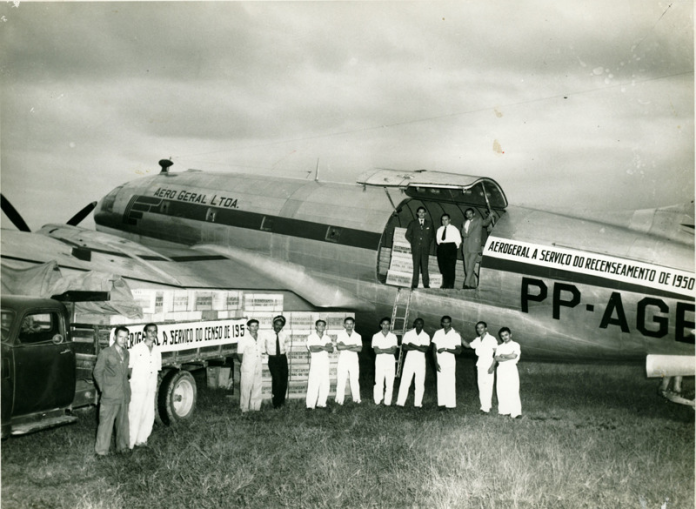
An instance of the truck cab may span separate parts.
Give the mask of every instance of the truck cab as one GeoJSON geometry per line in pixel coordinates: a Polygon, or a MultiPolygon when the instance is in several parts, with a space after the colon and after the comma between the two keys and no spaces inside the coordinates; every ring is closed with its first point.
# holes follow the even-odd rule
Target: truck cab
{"type": "Polygon", "coordinates": [[[67,333],[67,310],[64,304],[53,299],[17,296],[3,296],[1,302],[1,319],[2,431],[2,438],[12,435],[19,435],[78,420],[69,411],[76,394],[76,356],[73,344],[67,333]]]}

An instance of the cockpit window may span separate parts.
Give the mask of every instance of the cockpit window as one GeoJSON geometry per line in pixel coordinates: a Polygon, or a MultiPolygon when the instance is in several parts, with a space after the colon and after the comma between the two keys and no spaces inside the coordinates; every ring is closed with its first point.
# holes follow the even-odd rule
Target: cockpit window
{"type": "Polygon", "coordinates": [[[105,212],[112,212],[115,201],[117,196],[119,192],[124,186],[119,186],[113,190],[106,196],[105,196],[103,200],[101,209],[105,212]]]}

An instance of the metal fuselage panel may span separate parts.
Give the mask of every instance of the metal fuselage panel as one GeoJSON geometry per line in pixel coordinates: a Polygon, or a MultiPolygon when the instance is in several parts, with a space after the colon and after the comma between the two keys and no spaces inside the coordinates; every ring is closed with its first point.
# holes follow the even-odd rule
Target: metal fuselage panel
{"type": "MultiPolygon", "coordinates": [[[[123,186],[109,205],[102,200],[95,215],[96,228],[122,232],[143,242],[164,241],[180,245],[212,244],[245,249],[280,261],[300,265],[317,280],[333,285],[375,305],[373,311],[365,311],[358,318],[364,330],[377,330],[380,317],[390,315],[398,289],[378,281],[377,266],[383,234],[394,209],[384,189],[343,184],[332,184],[268,177],[236,175],[219,176],[193,172],[171,176],[156,176],[123,186]]],[[[638,279],[635,283],[615,280],[605,274],[569,270],[560,263],[536,264],[522,256],[509,260],[484,249],[478,291],[415,290],[411,302],[411,319],[422,316],[430,333],[437,329],[442,315],[450,315],[463,337],[472,339],[476,321],[485,320],[493,333],[508,325],[528,356],[573,360],[637,358],[648,353],[693,354],[693,295],[638,279]]],[[[570,250],[587,258],[607,257],[650,264],[693,277],[693,248],[617,227],[509,206],[494,228],[489,239],[501,243],[523,243],[547,251],[570,250]]],[[[404,199],[394,190],[391,198],[397,206],[404,199]]]]}

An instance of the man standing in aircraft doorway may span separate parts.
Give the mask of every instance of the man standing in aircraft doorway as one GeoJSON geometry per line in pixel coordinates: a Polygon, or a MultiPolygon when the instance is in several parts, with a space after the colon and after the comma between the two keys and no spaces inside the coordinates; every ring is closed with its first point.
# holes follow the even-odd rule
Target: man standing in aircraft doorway
{"type": "Polygon", "coordinates": [[[412,220],[408,226],[405,236],[411,247],[413,266],[412,288],[417,288],[419,281],[419,272],[422,273],[423,285],[425,288],[429,288],[429,275],[428,268],[430,249],[433,239],[434,229],[431,221],[426,218],[426,209],[421,205],[417,210],[417,219],[412,220]]]}
{"type": "Polygon", "coordinates": [[[463,250],[465,276],[464,289],[473,289],[477,287],[477,282],[474,271],[477,262],[482,249],[482,228],[491,224],[496,220],[497,216],[495,212],[491,210],[490,215],[484,220],[477,216],[474,208],[468,208],[465,212],[466,219],[462,228],[463,250]]]}
{"type": "Polygon", "coordinates": [[[273,407],[277,409],[284,405],[286,397],[288,383],[287,334],[282,330],[287,320],[280,314],[273,319],[273,332],[266,334],[265,341],[265,350],[268,354],[268,366],[272,379],[273,407]]]}
{"type": "Polygon", "coordinates": [[[463,339],[462,342],[465,347],[474,349],[478,358],[476,365],[477,369],[477,380],[479,392],[480,405],[480,410],[488,415],[492,405],[492,399],[495,377],[494,372],[489,372],[489,369],[494,362],[495,351],[498,345],[497,340],[487,332],[487,326],[486,322],[481,321],[476,324],[475,329],[478,336],[470,343],[463,339]]]}
{"type": "Polygon", "coordinates": [[[344,326],[345,330],[340,332],[337,336],[336,348],[340,352],[337,367],[337,381],[336,396],[335,400],[337,404],[343,405],[345,396],[345,386],[347,378],[349,377],[352,397],[354,403],[361,403],[359,380],[359,363],[358,354],[362,349],[362,342],[361,335],[354,331],[355,321],[351,316],[344,319],[344,326]]]}
{"type": "Polygon", "coordinates": [[[456,268],[457,252],[462,241],[458,228],[450,224],[450,216],[444,213],[441,218],[442,226],[438,228],[436,236],[438,265],[443,278],[441,288],[446,289],[454,289],[456,268]]]}
{"type": "Polygon", "coordinates": [[[443,409],[456,408],[456,357],[462,350],[462,341],[460,336],[451,326],[451,317],[447,316],[442,316],[441,321],[442,329],[436,331],[433,337],[432,342],[435,347],[435,363],[437,371],[437,390],[438,408],[443,409]]]}

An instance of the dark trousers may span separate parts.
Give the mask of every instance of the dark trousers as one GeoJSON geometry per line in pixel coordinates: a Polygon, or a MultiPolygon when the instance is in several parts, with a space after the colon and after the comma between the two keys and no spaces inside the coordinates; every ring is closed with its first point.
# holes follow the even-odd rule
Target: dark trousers
{"type": "Polygon", "coordinates": [[[456,244],[452,242],[448,243],[442,243],[437,246],[437,255],[439,270],[443,277],[441,288],[449,289],[453,289],[454,287],[456,271],[457,249],[456,244]]]}
{"type": "Polygon", "coordinates": [[[272,384],[273,404],[274,408],[278,408],[285,403],[288,381],[288,364],[287,357],[284,353],[283,355],[269,355],[268,360],[268,367],[272,377],[272,384]]]}
{"type": "Polygon", "coordinates": [[[429,249],[423,248],[419,246],[412,246],[413,271],[412,286],[414,288],[418,287],[419,279],[419,269],[422,274],[423,286],[427,288],[429,287],[429,274],[428,270],[429,254],[429,249]]]}
{"type": "Polygon", "coordinates": [[[129,449],[129,437],[128,402],[123,401],[114,401],[100,402],[99,415],[99,421],[95,448],[95,452],[100,455],[108,455],[111,443],[113,429],[116,428],[116,452],[122,452],[129,449]]]}

